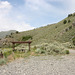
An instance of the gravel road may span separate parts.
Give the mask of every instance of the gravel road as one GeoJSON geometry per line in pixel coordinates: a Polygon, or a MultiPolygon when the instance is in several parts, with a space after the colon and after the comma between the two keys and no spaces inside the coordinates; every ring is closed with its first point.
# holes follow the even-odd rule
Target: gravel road
{"type": "Polygon", "coordinates": [[[7,65],[0,66],[0,75],[75,75],[75,56],[73,55],[67,55],[59,56],[61,55],[56,56],[52,56],[51,55],[47,56],[31,56],[28,58],[22,59],[24,58],[19,59],[7,64],[7,65]]]}

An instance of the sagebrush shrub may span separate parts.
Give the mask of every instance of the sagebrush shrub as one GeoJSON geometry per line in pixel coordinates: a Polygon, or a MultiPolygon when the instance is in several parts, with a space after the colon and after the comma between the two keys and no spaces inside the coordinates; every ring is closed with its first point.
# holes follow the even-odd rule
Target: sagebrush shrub
{"type": "Polygon", "coordinates": [[[6,64],[7,60],[6,62],[6,59],[2,58],[4,59],[0,59],[0,65],[6,64]]]}
{"type": "Polygon", "coordinates": [[[70,21],[72,20],[68,20],[68,23],[72,22],[70,21]]]}
{"type": "Polygon", "coordinates": [[[72,26],[69,26],[69,29],[72,29],[72,26]]]}
{"type": "Polygon", "coordinates": [[[72,16],[75,16],[75,12],[74,15],[72,16]]]}
{"type": "Polygon", "coordinates": [[[66,54],[69,54],[69,50],[66,50],[66,54]]]}
{"type": "Polygon", "coordinates": [[[73,44],[75,47],[75,37],[73,37],[72,42],[73,40],[73,44]]]}
{"type": "Polygon", "coordinates": [[[63,24],[66,24],[67,22],[67,20],[65,20],[64,19],[63,24]]]}
{"type": "Polygon", "coordinates": [[[72,15],[73,14],[69,14],[68,17],[71,17],[72,15]]]}
{"type": "Polygon", "coordinates": [[[36,46],[38,48],[34,51],[37,53],[41,53],[42,55],[42,53],[49,54],[63,54],[64,53],[64,49],[65,49],[63,45],[59,43],[55,42],[47,44],[43,44],[36,46]]]}
{"type": "Polygon", "coordinates": [[[4,55],[6,59],[11,53],[12,55],[12,51],[6,51],[8,52],[4,52],[4,55]]]}
{"type": "Polygon", "coordinates": [[[64,43],[63,42],[63,46],[67,48],[74,48],[74,45],[72,43],[68,42],[64,43]]]}
{"type": "Polygon", "coordinates": [[[68,30],[68,28],[64,30],[67,32],[68,30]]]}

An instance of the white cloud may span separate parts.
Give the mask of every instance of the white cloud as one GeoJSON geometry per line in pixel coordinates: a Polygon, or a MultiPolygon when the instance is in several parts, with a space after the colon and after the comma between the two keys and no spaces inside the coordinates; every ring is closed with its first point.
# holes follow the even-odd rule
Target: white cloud
{"type": "MultiPolygon", "coordinates": [[[[65,8],[67,8],[66,12],[68,9],[74,10],[75,7],[75,0],[25,0],[25,5],[31,9],[34,9],[34,10],[42,10],[42,9],[47,10],[51,12],[51,11],[58,11],[58,10],[61,11],[62,10],[63,11],[63,8],[65,6],[65,8]],[[52,4],[50,2],[59,2],[63,4],[64,6],[61,9],[60,8],[58,8],[52,4]],[[49,2],[49,3],[48,3],[49,2]]],[[[61,6],[60,7],[61,7],[61,6]]],[[[65,11],[65,10],[64,11],[65,11]]]]}
{"type": "Polygon", "coordinates": [[[64,2],[67,14],[68,13],[74,13],[75,11],[75,0],[64,0],[64,2]]]}
{"type": "MultiPolygon", "coordinates": [[[[12,18],[13,15],[10,15],[10,13],[12,10],[13,6],[7,1],[0,1],[0,31],[14,30],[23,31],[29,30],[35,28],[31,26],[23,21],[14,21],[17,20],[12,18]]],[[[18,15],[17,18],[18,19],[22,19],[22,16],[18,14],[18,15]]],[[[16,16],[17,14],[15,15],[16,16]]],[[[16,17],[15,17],[15,18],[16,18],[16,17]]]]}
{"type": "MultiPolygon", "coordinates": [[[[0,1],[0,31],[7,30],[15,29],[19,31],[23,31],[32,29],[35,27],[33,27],[29,24],[26,22],[27,21],[25,20],[30,21],[28,20],[33,21],[31,20],[35,21],[36,17],[37,19],[39,15],[41,19],[45,18],[45,16],[47,20],[47,17],[54,17],[52,18],[56,17],[59,18],[61,16],[66,14],[66,15],[70,13],[73,13],[75,10],[75,0],[25,0],[25,8],[24,5],[20,6],[22,9],[22,11],[14,7],[14,8],[18,10],[15,10],[15,12],[11,9],[13,9],[13,6],[7,1],[0,1]],[[57,4],[53,5],[55,4],[52,4],[52,2],[58,3],[56,2],[63,4],[63,6],[57,7],[57,4]],[[10,12],[14,13],[11,15],[10,12]]],[[[36,25],[38,25],[37,23],[36,25]]]]}
{"type": "Polygon", "coordinates": [[[25,0],[25,6],[28,8],[30,8],[30,10],[38,11],[41,12],[39,11],[44,12],[59,12],[60,9],[61,13],[62,13],[63,10],[59,8],[56,7],[50,3],[47,2],[49,1],[50,2],[54,1],[52,2],[60,1],[61,2],[63,0],[25,0]]]}
{"type": "Polygon", "coordinates": [[[5,8],[3,9],[7,8],[10,9],[12,7],[10,3],[7,1],[0,1],[0,9],[3,8],[1,9],[5,8]]]}
{"type": "Polygon", "coordinates": [[[28,24],[24,22],[15,22],[8,18],[4,18],[6,19],[2,19],[0,23],[0,31],[15,30],[22,31],[24,31],[34,29],[34,27],[33,27],[28,24]]]}

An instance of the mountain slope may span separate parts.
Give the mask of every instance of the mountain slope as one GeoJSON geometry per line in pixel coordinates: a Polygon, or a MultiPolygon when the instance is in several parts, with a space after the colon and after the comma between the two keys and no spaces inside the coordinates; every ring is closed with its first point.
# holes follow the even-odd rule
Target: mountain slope
{"type": "Polygon", "coordinates": [[[17,31],[15,30],[11,30],[9,31],[4,31],[0,32],[0,38],[4,38],[6,35],[10,35],[11,33],[15,33],[17,31]]]}
{"type": "Polygon", "coordinates": [[[45,42],[49,43],[54,41],[65,42],[70,42],[72,38],[75,34],[75,26],[72,25],[73,22],[75,22],[75,14],[71,14],[73,15],[69,16],[63,20],[55,24],[48,25],[43,27],[37,28],[29,31],[19,32],[17,35],[16,33],[12,35],[15,40],[17,41],[21,41],[23,36],[28,36],[28,35],[32,36],[33,39],[32,40],[33,42],[32,43],[34,46],[36,44],[47,43],[45,42]],[[65,19],[67,22],[64,24],[65,19]]]}

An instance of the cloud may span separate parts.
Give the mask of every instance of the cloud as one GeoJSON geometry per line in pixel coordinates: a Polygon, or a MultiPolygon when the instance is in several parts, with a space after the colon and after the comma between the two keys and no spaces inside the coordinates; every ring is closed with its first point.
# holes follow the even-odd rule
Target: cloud
{"type": "Polygon", "coordinates": [[[2,19],[0,23],[0,31],[15,30],[22,31],[24,31],[33,29],[35,28],[26,23],[22,21],[23,22],[15,22],[10,20],[12,19],[6,18],[4,19],[2,19]]]}
{"type": "Polygon", "coordinates": [[[50,24],[53,23],[58,22],[65,18],[65,16],[66,18],[68,14],[73,13],[74,13],[75,7],[75,3],[74,5],[75,1],[75,0],[25,0],[25,8],[28,13],[29,11],[29,14],[27,13],[29,16],[30,17],[34,20],[32,21],[36,24],[35,25],[43,26],[42,25],[50,23],[50,24]]]}
{"type": "Polygon", "coordinates": [[[25,5],[27,8],[36,12],[38,11],[40,13],[48,13],[46,12],[54,13],[54,12],[58,13],[60,10],[60,13],[63,13],[63,10],[53,5],[51,2],[62,2],[62,0],[25,0],[25,5]]]}
{"type": "Polygon", "coordinates": [[[10,9],[12,7],[10,3],[7,1],[0,1],[0,10],[1,8],[4,9],[2,8],[6,9],[4,8],[10,9]]]}
{"type": "Polygon", "coordinates": [[[64,0],[65,8],[66,6],[66,11],[67,13],[71,13],[75,12],[75,0],[64,0]]]}
{"type": "Polygon", "coordinates": [[[7,1],[0,1],[0,31],[7,30],[15,29],[19,31],[23,31],[33,29],[33,28],[41,26],[45,24],[56,22],[62,20],[67,14],[72,13],[75,11],[75,0],[25,0],[25,4],[23,5],[18,5],[18,4],[16,5],[12,4],[7,1]],[[36,26],[37,25],[39,26],[36,26]]]}
{"type": "Polygon", "coordinates": [[[54,12],[54,11],[57,12],[57,11],[63,11],[64,12],[65,10],[64,10],[64,7],[66,9],[66,12],[67,10],[70,11],[70,10],[74,10],[75,7],[75,0],[25,0],[25,5],[26,5],[26,7],[29,7],[30,8],[30,10],[40,10],[41,11],[41,10],[45,10],[49,12],[54,12]],[[57,7],[57,4],[56,3],[62,4],[60,7],[57,7]],[[55,5],[52,4],[53,1],[55,5]],[[69,8],[70,10],[68,10],[69,8]],[[55,2],[57,2],[55,3],[55,2]],[[63,6],[62,5],[63,5],[63,6]],[[61,6],[62,6],[62,7],[61,6]]]}
{"type": "Polygon", "coordinates": [[[21,20],[23,18],[23,16],[19,14],[18,14],[18,17],[17,14],[13,14],[13,15],[11,14],[11,11],[13,13],[14,11],[12,11],[13,7],[8,1],[0,1],[0,31],[7,31],[7,30],[18,30],[18,31],[26,31],[26,30],[30,30],[33,29],[34,27],[32,27],[31,25],[28,24],[28,23],[25,23],[26,22],[21,20]],[[15,16],[14,18],[12,16],[15,16]],[[17,18],[17,20],[16,19],[17,18]],[[20,21],[21,20],[21,21],[20,21]]]}

